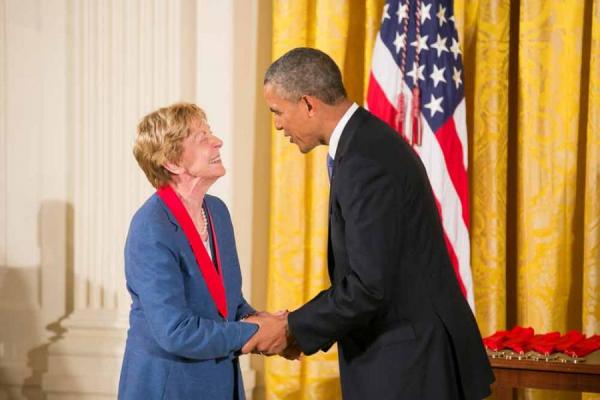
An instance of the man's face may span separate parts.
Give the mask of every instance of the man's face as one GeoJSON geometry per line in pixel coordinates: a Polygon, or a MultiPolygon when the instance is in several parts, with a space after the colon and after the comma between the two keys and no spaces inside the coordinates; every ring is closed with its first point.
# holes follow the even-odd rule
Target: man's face
{"type": "Polygon", "coordinates": [[[302,153],[306,153],[323,142],[319,136],[316,126],[316,119],[314,113],[306,98],[303,97],[297,101],[290,101],[280,96],[277,89],[274,85],[267,83],[264,87],[264,94],[265,100],[270,110],[273,114],[275,129],[284,131],[284,136],[290,138],[290,142],[296,144],[302,153]]]}

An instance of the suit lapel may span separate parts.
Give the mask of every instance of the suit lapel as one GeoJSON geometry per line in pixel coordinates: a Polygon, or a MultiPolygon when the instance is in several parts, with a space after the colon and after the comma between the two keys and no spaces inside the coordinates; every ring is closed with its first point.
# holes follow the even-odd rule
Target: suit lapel
{"type": "Polygon", "coordinates": [[[328,271],[331,283],[333,283],[335,264],[335,260],[332,247],[331,234],[332,229],[331,224],[331,219],[332,207],[335,196],[334,187],[336,170],[339,171],[340,164],[346,153],[350,142],[365,118],[370,113],[360,106],[351,117],[342,132],[334,160],[333,174],[330,183],[329,208],[328,239],[328,271]]]}
{"type": "Polygon", "coordinates": [[[333,191],[336,171],[339,171],[339,167],[347,151],[349,144],[354,136],[359,127],[362,123],[365,117],[369,115],[368,111],[361,107],[359,107],[354,113],[348,121],[341,135],[336,152],[334,160],[333,174],[331,178],[330,185],[329,208],[329,213],[331,213],[333,200],[334,196],[333,191]]]}
{"type": "Polygon", "coordinates": [[[341,134],[340,138],[334,159],[334,168],[338,166],[341,160],[345,154],[351,141],[352,137],[353,137],[365,118],[369,115],[368,111],[359,106],[349,120],[341,134]]]}

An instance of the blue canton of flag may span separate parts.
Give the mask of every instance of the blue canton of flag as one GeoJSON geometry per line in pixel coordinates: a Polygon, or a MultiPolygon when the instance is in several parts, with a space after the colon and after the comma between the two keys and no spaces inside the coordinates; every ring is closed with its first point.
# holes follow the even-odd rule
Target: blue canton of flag
{"type": "Polygon", "coordinates": [[[396,63],[400,69],[402,52],[407,44],[404,82],[411,90],[418,79],[421,93],[420,104],[427,110],[423,114],[433,131],[437,130],[448,117],[452,116],[457,106],[464,96],[462,77],[462,61],[457,32],[454,21],[452,3],[439,1],[421,1],[414,0],[405,2],[388,1],[384,8],[381,30],[381,39],[392,55],[396,63]],[[405,34],[403,25],[406,19],[408,23],[408,35],[405,34]],[[420,34],[417,38],[417,20],[420,26],[420,34]],[[419,56],[419,63],[416,62],[417,51],[419,56]],[[409,11],[416,15],[409,17],[409,11]]]}

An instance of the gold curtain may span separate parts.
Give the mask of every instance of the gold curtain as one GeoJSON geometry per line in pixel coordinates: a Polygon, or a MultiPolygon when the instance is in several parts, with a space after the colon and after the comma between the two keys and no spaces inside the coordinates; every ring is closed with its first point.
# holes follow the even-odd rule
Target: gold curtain
{"type": "MultiPolygon", "coordinates": [[[[462,32],[465,61],[465,82],[470,149],[470,175],[472,207],[471,255],[478,321],[483,334],[514,325],[530,326],[541,332],[581,329],[587,334],[600,333],[600,160],[599,156],[600,144],[600,2],[544,0],[512,1],[504,0],[457,1],[456,19],[465,23],[462,32]]],[[[527,391],[526,398],[559,398],[543,391],[527,391]]],[[[579,398],[578,394],[563,394],[560,398],[579,398]]],[[[598,394],[584,397],[599,399],[598,394]]]]}
{"type": "MultiPolygon", "coordinates": [[[[587,334],[600,333],[600,113],[600,0],[587,1],[575,0],[455,0],[455,15],[464,54],[471,193],[471,255],[477,317],[483,336],[516,324],[533,327],[538,331],[581,329],[587,334]]],[[[268,310],[295,309],[329,285],[326,266],[327,210],[328,184],[325,165],[325,147],[304,155],[274,130],[271,154],[271,171],[268,310]]],[[[316,47],[330,54],[341,67],[350,98],[362,104],[369,72],[373,41],[378,30],[384,0],[278,0],[273,2],[273,60],[297,45],[316,47]]],[[[294,362],[273,357],[266,360],[265,374],[267,399],[331,399],[340,398],[336,349],[294,362]]],[[[555,398],[540,391],[525,394],[538,398],[555,398]]]]}

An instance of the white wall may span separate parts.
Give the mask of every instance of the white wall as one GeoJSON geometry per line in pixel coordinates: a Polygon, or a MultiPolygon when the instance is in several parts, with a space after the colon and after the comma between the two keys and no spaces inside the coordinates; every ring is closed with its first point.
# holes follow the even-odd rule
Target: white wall
{"type": "MultiPolygon", "coordinates": [[[[130,154],[136,123],[145,113],[178,100],[194,101],[205,109],[214,131],[224,139],[223,156],[228,173],[211,191],[226,200],[234,220],[247,297],[258,289],[258,306],[264,306],[264,281],[252,286],[252,278],[264,276],[264,264],[251,273],[252,265],[265,260],[268,169],[264,135],[268,135],[268,114],[260,100],[260,79],[270,56],[270,39],[258,22],[270,19],[269,1],[197,0],[84,1],[80,0],[0,0],[0,399],[115,398],[129,299],[124,287],[122,249],[130,216],[152,190],[130,154]]],[[[252,386],[254,376],[247,360],[242,361],[248,386],[252,386]]]]}
{"type": "Polygon", "coordinates": [[[67,91],[66,5],[64,1],[18,1],[0,0],[0,239],[0,380],[5,386],[0,391],[0,397],[15,398],[28,394],[34,398],[38,396],[43,358],[43,347],[54,334],[56,323],[66,312],[67,227],[66,223],[69,213],[69,186],[71,159],[67,144],[71,138],[68,126],[67,91]]]}

